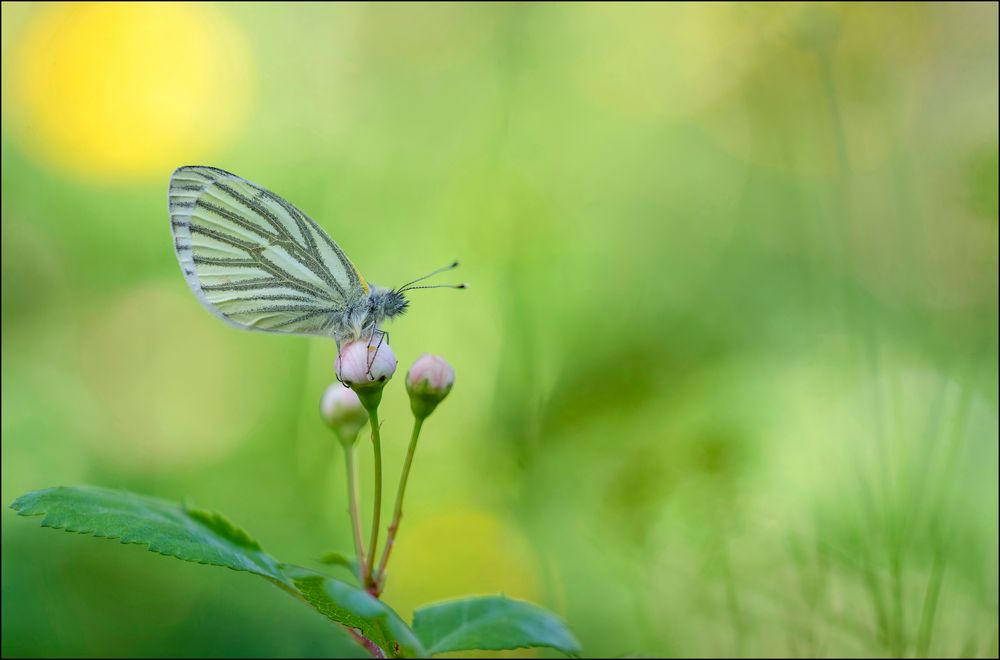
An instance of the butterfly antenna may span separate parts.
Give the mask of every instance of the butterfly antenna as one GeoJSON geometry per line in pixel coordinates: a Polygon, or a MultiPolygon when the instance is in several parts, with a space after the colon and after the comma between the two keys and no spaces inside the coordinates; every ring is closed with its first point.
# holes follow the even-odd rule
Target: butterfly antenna
{"type": "MultiPolygon", "coordinates": [[[[408,289],[412,285],[425,280],[436,275],[453,269],[458,267],[459,263],[457,260],[444,267],[439,268],[424,276],[420,277],[397,288],[397,292],[402,292],[408,289]]],[[[414,288],[424,288],[422,287],[411,287],[414,288]]]]}
{"type": "MultiPolygon", "coordinates": [[[[407,291],[422,289],[450,288],[455,289],[465,289],[469,288],[467,283],[461,283],[457,284],[426,285],[418,286],[411,286],[405,289],[407,291]]],[[[402,288],[399,292],[403,292],[402,288]]]]}

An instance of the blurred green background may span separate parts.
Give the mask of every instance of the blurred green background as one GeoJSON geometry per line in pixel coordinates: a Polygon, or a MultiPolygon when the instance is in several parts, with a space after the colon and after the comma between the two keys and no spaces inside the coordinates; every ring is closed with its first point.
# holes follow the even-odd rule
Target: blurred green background
{"type": "MultiPolygon", "coordinates": [[[[394,286],[458,257],[471,290],[414,292],[412,311],[389,328],[402,369],[425,350],[447,356],[458,372],[455,391],[424,428],[385,598],[405,616],[426,600],[500,591],[544,604],[564,616],[590,655],[998,655],[998,5],[377,4],[2,4],[3,111],[2,504],[31,489],[84,483],[123,488],[220,510],[253,533],[272,555],[308,565],[326,549],[351,550],[339,450],[317,416],[319,396],[333,378],[334,342],[235,331],[202,309],[184,283],[171,247],[165,188],[176,165],[205,164],[229,169],[290,199],[327,229],[373,282],[394,286]]],[[[3,510],[3,656],[326,656],[358,652],[334,625],[260,580],[45,529],[3,510]]],[[[382,405],[390,503],[411,420],[401,382],[393,382],[382,405]]]]}

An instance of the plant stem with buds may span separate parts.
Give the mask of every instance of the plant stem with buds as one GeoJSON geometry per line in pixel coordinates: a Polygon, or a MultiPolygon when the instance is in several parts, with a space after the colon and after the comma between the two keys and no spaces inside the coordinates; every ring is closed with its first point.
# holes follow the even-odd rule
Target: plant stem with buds
{"type": "MultiPolygon", "coordinates": [[[[402,507],[405,490],[423,421],[423,418],[415,417],[411,438],[405,459],[395,502],[394,512],[392,521],[388,529],[386,542],[376,575],[376,581],[378,588],[376,595],[381,592],[387,563],[392,550],[402,514],[402,507]]],[[[371,558],[374,562],[374,554],[371,558]]]]}
{"type": "Polygon", "coordinates": [[[376,590],[372,572],[376,555],[380,523],[382,487],[382,466],[380,432],[376,405],[367,408],[369,414],[374,452],[374,495],[372,527],[368,555],[372,560],[368,564],[364,574],[364,585],[375,596],[376,590]]]}
{"type": "Polygon", "coordinates": [[[349,501],[349,511],[352,524],[355,549],[358,566],[358,576],[361,580],[366,573],[366,561],[363,543],[357,489],[356,471],[354,457],[354,443],[344,445],[345,459],[345,464],[347,472],[347,481],[349,501]]]}

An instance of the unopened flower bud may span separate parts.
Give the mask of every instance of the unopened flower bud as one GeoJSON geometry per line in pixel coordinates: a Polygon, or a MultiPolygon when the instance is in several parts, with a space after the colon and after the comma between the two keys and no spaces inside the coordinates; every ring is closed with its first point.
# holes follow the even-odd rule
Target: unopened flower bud
{"type": "Polygon", "coordinates": [[[425,354],[417,359],[409,371],[406,378],[406,385],[410,398],[411,408],[415,416],[419,419],[425,418],[431,414],[436,407],[449,393],[454,383],[455,373],[451,365],[442,357],[429,354],[425,354]]]}
{"type": "Polygon", "coordinates": [[[397,360],[388,343],[371,342],[365,338],[343,345],[334,364],[338,379],[357,393],[366,409],[376,407],[381,399],[382,388],[392,378],[397,366],[397,360]]]}
{"type": "Polygon", "coordinates": [[[322,417],[327,424],[337,435],[341,442],[347,444],[353,444],[356,440],[359,433],[368,420],[368,416],[356,393],[339,382],[335,382],[328,387],[322,396],[320,409],[322,417]]]}

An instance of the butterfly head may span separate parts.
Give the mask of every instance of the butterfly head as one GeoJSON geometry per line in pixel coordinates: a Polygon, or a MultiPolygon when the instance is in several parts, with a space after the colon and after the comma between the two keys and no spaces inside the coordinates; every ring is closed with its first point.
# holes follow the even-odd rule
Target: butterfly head
{"type": "Polygon", "coordinates": [[[395,290],[377,288],[371,293],[370,300],[371,306],[377,318],[390,319],[405,312],[409,304],[402,292],[395,290]]]}

